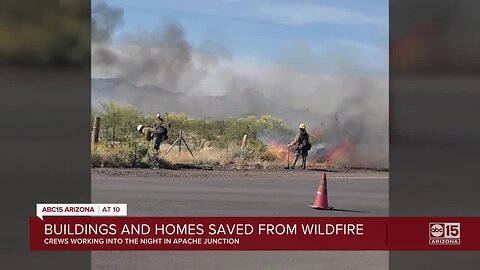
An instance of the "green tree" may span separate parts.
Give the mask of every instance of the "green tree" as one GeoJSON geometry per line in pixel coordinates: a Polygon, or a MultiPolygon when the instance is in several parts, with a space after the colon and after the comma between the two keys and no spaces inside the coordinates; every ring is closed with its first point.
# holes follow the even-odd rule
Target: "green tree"
{"type": "Polygon", "coordinates": [[[106,143],[109,143],[113,145],[117,143],[123,143],[138,137],[136,126],[140,124],[144,124],[147,118],[140,112],[131,106],[121,107],[112,102],[106,102],[101,104],[101,111],[98,113],[101,118],[100,140],[106,143]]]}

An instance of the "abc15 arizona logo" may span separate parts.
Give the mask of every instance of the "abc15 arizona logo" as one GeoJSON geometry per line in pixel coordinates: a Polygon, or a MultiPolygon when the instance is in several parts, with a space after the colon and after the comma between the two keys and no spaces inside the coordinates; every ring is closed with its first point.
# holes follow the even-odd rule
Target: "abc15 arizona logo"
{"type": "Polygon", "coordinates": [[[460,223],[433,222],[434,223],[429,223],[429,245],[460,245],[460,223]]]}

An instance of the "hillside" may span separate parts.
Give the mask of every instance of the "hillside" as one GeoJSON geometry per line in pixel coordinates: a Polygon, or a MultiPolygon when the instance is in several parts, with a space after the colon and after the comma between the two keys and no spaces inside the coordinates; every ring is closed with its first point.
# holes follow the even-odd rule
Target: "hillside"
{"type": "Polygon", "coordinates": [[[111,100],[119,104],[130,104],[142,111],[150,113],[160,112],[161,113],[171,112],[182,113],[201,118],[221,119],[227,117],[244,117],[250,115],[272,115],[284,119],[288,126],[294,127],[300,122],[315,123],[319,122],[320,117],[310,112],[306,109],[303,110],[277,104],[258,91],[250,89],[247,89],[241,92],[222,96],[190,96],[182,93],[174,92],[151,85],[137,86],[127,80],[119,78],[110,78],[106,79],[92,79],[92,103],[94,106],[100,102],[104,101],[111,100]]]}

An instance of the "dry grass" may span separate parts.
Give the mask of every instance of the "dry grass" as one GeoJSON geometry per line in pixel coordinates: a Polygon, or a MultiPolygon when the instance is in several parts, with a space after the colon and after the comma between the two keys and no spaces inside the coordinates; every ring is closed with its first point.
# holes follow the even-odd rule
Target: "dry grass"
{"type": "MultiPolygon", "coordinates": [[[[179,155],[178,146],[174,146],[167,156],[165,153],[171,145],[162,143],[159,156],[156,155],[150,144],[146,143],[138,142],[128,145],[121,145],[113,147],[109,145],[97,144],[99,145],[92,145],[91,152],[91,157],[92,167],[135,168],[172,168],[176,165],[188,165],[223,169],[238,169],[242,170],[257,169],[278,169],[287,167],[287,160],[285,155],[279,155],[275,149],[268,149],[264,152],[258,153],[251,149],[247,148],[242,149],[239,145],[232,144],[227,148],[206,147],[199,150],[193,150],[194,157],[191,156],[186,147],[182,144],[182,150],[179,155]]],[[[309,161],[307,165],[311,168],[320,168],[337,167],[338,164],[327,164],[323,162],[317,162],[309,161]]],[[[291,152],[290,161],[290,166],[293,161],[293,155],[291,152]]]]}
{"type": "Polygon", "coordinates": [[[193,151],[194,158],[191,156],[185,146],[182,146],[182,150],[180,154],[176,145],[166,156],[165,152],[169,149],[170,145],[166,144],[162,144],[161,153],[161,157],[173,164],[179,164],[204,165],[223,168],[249,169],[256,168],[269,168],[283,166],[287,165],[284,161],[277,160],[273,153],[268,151],[259,155],[250,152],[246,149],[243,149],[239,146],[232,144],[227,148],[223,149],[211,147],[193,151]]]}
{"type": "Polygon", "coordinates": [[[166,144],[162,144],[160,152],[162,157],[168,161],[172,163],[188,163],[186,164],[203,163],[208,164],[210,163],[221,164],[229,160],[229,156],[225,150],[218,149],[214,148],[207,148],[200,150],[196,150],[192,152],[195,157],[192,157],[185,146],[183,146],[180,154],[177,146],[174,147],[166,156],[165,153],[171,145],[166,144]]]}

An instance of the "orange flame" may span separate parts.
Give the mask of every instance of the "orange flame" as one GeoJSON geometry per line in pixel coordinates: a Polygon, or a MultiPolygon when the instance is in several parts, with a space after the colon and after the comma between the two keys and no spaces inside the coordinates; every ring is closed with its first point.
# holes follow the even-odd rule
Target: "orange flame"
{"type": "Polygon", "coordinates": [[[277,160],[285,160],[287,157],[287,146],[283,145],[272,144],[267,146],[270,152],[274,154],[277,160]]]}
{"type": "MultiPolygon", "coordinates": [[[[341,161],[346,161],[341,159],[347,158],[352,167],[353,166],[364,167],[368,165],[368,161],[364,158],[356,155],[354,150],[355,146],[349,139],[334,149],[329,151],[321,160],[316,160],[327,165],[331,165],[336,162],[341,161]]],[[[282,162],[287,160],[287,145],[272,144],[268,144],[268,148],[271,153],[273,153],[277,160],[282,162]]],[[[290,161],[292,161],[294,157],[294,152],[293,148],[290,148],[290,161]]]]}
{"type": "Polygon", "coordinates": [[[333,150],[329,153],[326,156],[325,160],[328,162],[333,162],[349,153],[353,148],[353,144],[349,141],[347,141],[341,145],[333,150]]]}

